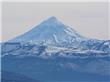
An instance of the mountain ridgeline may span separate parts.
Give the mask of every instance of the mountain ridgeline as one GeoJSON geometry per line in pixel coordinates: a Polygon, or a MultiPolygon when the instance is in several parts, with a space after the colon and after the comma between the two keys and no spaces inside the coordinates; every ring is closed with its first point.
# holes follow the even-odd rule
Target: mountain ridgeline
{"type": "MultiPolygon", "coordinates": [[[[110,40],[103,40],[91,39],[90,37],[90,39],[83,36],[82,36],[73,29],[70,27],[65,25],[61,22],[55,17],[50,17],[50,18],[44,21],[40,24],[34,27],[34,28],[27,32],[19,36],[4,43],[3,46],[5,49],[5,47],[9,48],[5,45],[11,46],[9,45],[15,46],[13,45],[21,47],[19,46],[21,46],[25,47],[23,46],[28,45],[26,46],[31,45],[40,45],[44,46],[42,45],[49,47],[51,46],[52,47],[65,48],[63,49],[68,48],[66,49],[70,48],[76,50],[81,50],[79,51],[84,50],[82,51],[87,50],[95,50],[101,52],[106,52],[106,53],[110,52],[110,40]]],[[[12,48],[8,49],[11,50],[11,49],[12,48]]],[[[4,52],[4,48],[3,50],[4,52]]]]}
{"type": "Polygon", "coordinates": [[[81,40],[85,38],[83,37],[74,30],[68,26],[64,25],[64,24],[57,20],[57,18],[53,17],[52,17],[48,19],[43,22],[39,25],[35,27],[31,30],[27,32],[22,35],[15,38],[10,41],[14,42],[18,42],[20,41],[25,42],[29,41],[36,42],[44,42],[48,44],[59,44],[65,42],[70,43],[74,40],[81,40]]]}
{"type": "Polygon", "coordinates": [[[12,74],[12,76],[16,74],[18,74],[18,75],[14,80],[15,82],[19,81],[19,78],[24,78],[19,76],[21,75],[31,78],[31,79],[28,80],[34,80],[31,82],[37,81],[48,82],[61,82],[75,82],[94,82],[92,81],[99,82],[109,82],[110,80],[110,72],[109,74],[110,68],[110,40],[100,40],[88,38],[85,37],[76,32],[75,30],[59,21],[56,17],[50,17],[50,18],[44,21],[40,24],[34,27],[34,28],[27,32],[21,35],[1,44],[1,51],[2,63],[3,79],[4,77],[3,82],[10,82],[8,77],[6,76],[12,74]],[[6,74],[4,74],[4,71],[6,71],[6,74]]]}

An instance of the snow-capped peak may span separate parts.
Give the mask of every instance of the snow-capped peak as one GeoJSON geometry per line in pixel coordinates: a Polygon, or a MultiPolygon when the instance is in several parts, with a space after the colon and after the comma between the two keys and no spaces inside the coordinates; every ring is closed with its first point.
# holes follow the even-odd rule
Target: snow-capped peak
{"type": "Polygon", "coordinates": [[[16,42],[17,40],[17,42],[21,41],[28,42],[26,41],[40,42],[44,42],[48,44],[57,44],[57,45],[65,42],[67,43],[71,43],[70,40],[70,39],[73,40],[71,39],[76,39],[80,40],[84,38],[73,29],[70,27],[65,25],[56,18],[56,17],[53,16],[48,19],[44,21],[40,24],[39,25],[34,27],[34,28],[20,36],[17,37],[10,41],[16,42]]]}
{"type": "Polygon", "coordinates": [[[58,19],[54,16],[51,17],[46,20],[52,21],[56,21],[58,19]]]}

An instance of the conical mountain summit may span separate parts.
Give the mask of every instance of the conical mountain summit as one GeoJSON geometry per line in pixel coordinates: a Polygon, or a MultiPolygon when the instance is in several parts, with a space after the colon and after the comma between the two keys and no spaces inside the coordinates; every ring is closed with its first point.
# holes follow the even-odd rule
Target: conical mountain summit
{"type": "Polygon", "coordinates": [[[34,27],[34,28],[27,32],[11,40],[13,42],[29,42],[27,41],[36,42],[43,42],[47,44],[58,44],[65,43],[69,43],[73,42],[77,40],[81,40],[85,38],[83,37],[79,34],[73,29],[68,26],[65,25],[56,18],[56,17],[53,16],[44,21],[40,24],[34,27]]]}

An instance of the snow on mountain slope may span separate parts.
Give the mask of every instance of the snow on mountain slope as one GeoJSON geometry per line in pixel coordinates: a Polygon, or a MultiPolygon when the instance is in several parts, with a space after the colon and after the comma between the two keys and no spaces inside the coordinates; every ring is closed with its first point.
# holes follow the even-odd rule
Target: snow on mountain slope
{"type": "Polygon", "coordinates": [[[2,43],[2,57],[9,55],[20,56],[35,56],[39,57],[39,56],[44,58],[45,57],[59,57],[57,56],[65,57],[69,57],[71,58],[76,57],[83,58],[90,57],[92,55],[98,57],[96,56],[102,57],[109,56],[110,54],[110,40],[102,40],[90,39],[86,39],[81,36],[75,32],[75,31],[70,28],[66,27],[64,27],[64,25],[58,22],[56,18],[53,17],[45,21],[39,26],[26,33],[25,34],[18,37],[10,41],[13,41],[11,42],[2,43]],[[48,25],[50,26],[45,27],[43,26],[47,26],[44,24],[49,24],[48,21],[49,22],[53,22],[48,25]],[[38,33],[42,36],[41,37],[36,34],[37,33],[38,33]],[[41,32],[41,28],[43,30],[44,28],[44,32],[41,32]],[[65,36],[59,36],[64,33],[65,36]],[[63,27],[56,27],[60,25],[63,27]],[[54,31],[54,27],[57,30],[55,31],[54,31]],[[53,27],[49,27],[52,25],[51,24],[52,24],[53,27]],[[51,44],[49,45],[44,45],[46,44],[51,44]],[[53,32],[56,32],[57,32],[56,34],[53,32]],[[59,28],[61,29],[58,30],[58,28],[59,28]],[[22,42],[20,40],[21,38],[22,42]],[[56,46],[53,46],[54,45],[56,46]]]}
{"type": "Polygon", "coordinates": [[[28,43],[20,44],[22,43],[6,43],[2,45],[2,57],[8,56],[9,54],[9,56],[26,57],[31,56],[29,57],[35,56],[33,57],[48,58],[54,58],[59,57],[74,58],[81,58],[96,57],[109,57],[110,55],[108,51],[108,49],[104,51],[103,50],[99,50],[95,49],[97,50],[93,49],[95,50],[85,49],[85,50],[80,48],[76,49],[72,48],[61,47],[51,46],[42,45],[41,43],[41,45],[28,43]]]}
{"type": "Polygon", "coordinates": [[[39,25],[35,27],[31,30],[27,32],[22,35],[15,38],[10,41],[15,42],[24,42],[31,41],[35,43],[36,42],[43,42],[47,44],[55,44],[68,43],[72,43],[72,41],[85,39],[85,38],[76,32],[76,31],[60,22],[59,20],[56,19],[58,18],[52,17],[44,21],[39,25]]]}
{"type": "Polygon", "coordinates": [[[53,17],[50,18],[44,21],[39,25],[35,27],[31,30],[27,32],[22,35],[15,38],[9,41],[10,42],[3,43],[2,48],[2,52],[3,56],[8,54],[11,53],[13,55],[18,55],[22,54],[24,57],[25,53],[26,55],[30,55],[37,54],[37,56],[41,54],[42,53],[44,55],[50,55],[57,54],[62,55],[63,53],[63,56],[69,54],[69,57],[72,54],[92,54],[90,53],[99,54],[99,53],[102,54],[110,53],[110,40],[105,41],[103,40],[89,39],[84,37],[79,34],[73,29],[61,23],[57,18],[53,17]],[[44,48],[45,48],[46,45],[46,51],[40,50],[44,48]],[[39,46],[36,45],[42,45],[42,48],[41,46],[39,51],[39,46]],[[66,50],[61,50],[61,48],[64,49],[66,50]],[[34,47],[34,52],[33,50],[34,47]],[[53,49],[55,50],[50,50],[53,49]],[[51,48],[48,48],[49,47],[51,48]],[[68,49],[65,49],[66,48],[68,49]],[[58,52],[55,52],[56,51],[58,52]]]}
{"type": "MultiPolygon", "coordinates": [[[[31,78],[38,79],[43,81],[50,80],[60,80],[67,81],[71,80],[73,82],[76,80],[78,80],[77,82],[81,81],[92,82],[96,81],[99,82],[109,82],[110,80],[110,72],[109,74],[110,68],[110,40],[104,40],[88,39],[80,35],[74,30],[58,21],[55,17],[52,17],[47,20],[46,20],[28,32],[24,33],[24,34],[13,39],[7,42],[2,43],[0,44],[1,48],[1,54],[2,60],[1,69],[8,72],[14,72],[19,74],[20,73],[27,76],[31,78]]],[[[9,78],[8,78],[5,74],[6,79],[11,79],[9,78]]],[[[13,80],[17,80],[16,78],[13,80]]]]}

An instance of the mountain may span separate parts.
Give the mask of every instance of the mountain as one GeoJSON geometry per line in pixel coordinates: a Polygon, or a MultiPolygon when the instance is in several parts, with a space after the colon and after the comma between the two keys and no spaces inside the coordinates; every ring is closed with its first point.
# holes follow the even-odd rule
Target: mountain
{"type": "Polygon", "coordinates": [[[27,77],[21,74],[11,72],[3,71],[2,69],[2,77],[1,81],[4,82],[40,82],[42,81],[32,79],[32,78],[27,77]]]}
{"type": "Polygon", "coordinates": [[[74,53],[74,54],[85,53],[94,54],[92,53],[99,54],[109,54],[110,52],[110,40],[102,40],[92,39],[86,38],[77,33],[75,30],[70,27],[65,25],[59,21],[56,17],[50,17],[50,18],[44,21],[40,24],[36,26],[31,30],[11,40],[2,44],[2,54],[3,56],[11,54],[14,55],[18,54],[19,56],[22,53],[23,56],[23,53],[27,55],[27,54],[32,55],[33,53],[35,54],[39,54],[39,56],[41,52],[38,52],[42,50],[39,50],[45,48],[45,52],[43,54],[47,55],[45,54],[49,53],[47,54],[63,53],[64,55],[62,56],[65,56],[67,52],[66,52],[67,50],[69,54],[74,53]]]}
{"type": "Polygon", "coordinates": [[[58,20],[57,19],[56,17],[50,17],[50,18],[44,21],[40,24],[36,26],[31,30],[11,40],[11,42],[30,42],[37,43],[35,42],[40,43],[44,43],[50,45],[48,44],[54,45],[58,44],[59,45],[63,43],[68,43],[66,44],[70,43],[75,42],[75,41],[85,39],[84,37],[79,34],[73,29],[68,26],[65,25],[58,20]]]}
{"type": "Polygon", "coordinates": [[[36,81],[54,82],[104,82],[109,82],[110,80],[110,72],[109,74],[110,68],[110,40],[100,40],[88,38],[86,38],[77,33],[76,31],[68,26],[65,25],[58,20],[54,17],[51,17],[29,31],[7,42],[1,43],[1,65],[2,73],[3,82],[8,82],[5,80],[8,80],[18,82],[18,81],[22,82],[22,80],[27,82],[29,81],[31,82],[36,81]]]}
{"type": "MultiPolygon", "coordinates": [[[[73,58],[67,58],[61,57],[53,58],[43,59],[36,56],[28,56],[22,57],[14,55],[13,56],[9,55],[8,55],[2,58],[2,64],[1,68],[6,71],[16,73],[16,76],[19,76],[19,74],[24,75],[30,78],[32,78],[36,80],[40,80],[44,82],[63,82],[96,82],[109,82],[110,80],[110,72],[109,74],[110,68],[109,70],[110,62],[109,64],[110,60],[109,57],[98,57],[80,58],[75,57],[73,58]]],[[[10,73],[5,75],[4,74],[5,79],[9,79],[9,77],[10,73]]],[[[19,80],[15,76],[13,74],[14,78],[12,78],[12,73],[11,75],[11,79],[14,79],[19,80]]],[[[25,78],[24,78],[25,80],[27,79],[25,78]]],[[[80,54],[83,55],[85,54],[80,54]]],[[[22,54],[24,54],[23,52],[22,54]]],[[[3,71],[2,73],[4,73],[3,71]]],[[[22,82],[21,80],[20,82],[22,82]]],[[[28,82],[27,80],[26,82],[28,82]]]]}

